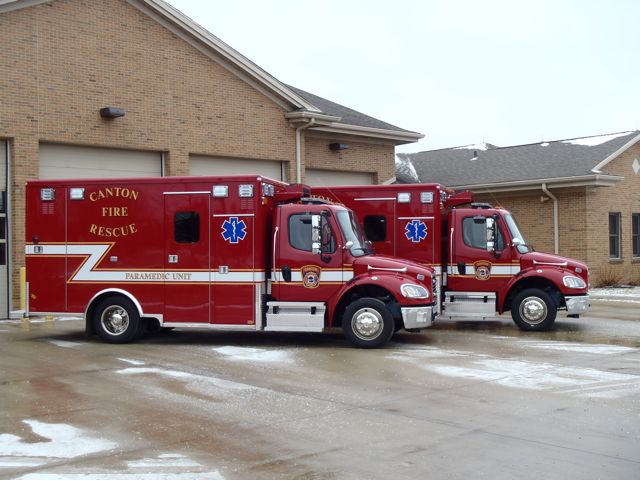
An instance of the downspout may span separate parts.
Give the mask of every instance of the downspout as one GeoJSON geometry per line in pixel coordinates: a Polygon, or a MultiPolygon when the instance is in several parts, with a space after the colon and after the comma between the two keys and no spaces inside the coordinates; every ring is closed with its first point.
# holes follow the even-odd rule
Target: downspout
{"type": "Polygon", "coordinates": [[[542,190],[548,197],[552,199],[553,203],[553,214],[554,236],[554,253],[557,254],[559,253],[559,227],[558,218],[559,214],[558,209],[558,200],[547,188],[546,183],[542,183],[542,190]]]}
{"type": "Polygon", "coordinates": [[[311,118],[309,122],[301,126],[296,128],[295,134],[296,148],[296,183],[301,183],[301,131],[311,127],[315,124],[315,118],[311,118]]]}

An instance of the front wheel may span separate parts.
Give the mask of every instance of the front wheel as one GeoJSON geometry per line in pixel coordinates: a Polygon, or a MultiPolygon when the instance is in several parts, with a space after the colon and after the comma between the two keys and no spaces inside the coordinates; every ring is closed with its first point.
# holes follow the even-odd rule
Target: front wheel
{"type": "Polygon", "coordinates": [[[381,346],[387,343],[393,334],[395,329],[395,323],[391,313],[383,302],[377,299],[371,298],[362,298],[349,305],[346,309],[343,317],[342,324],[343,333],[348,340],[356,346],[363,348],[373,348],[381,346]]]}
{"type": "Polygon", "coordinates": [[[554,324],[557,312],[557,307],[551,296],[547,292],[537,289],[528,289],[517,294],[512,303],[511,310],[512,317],[517,326],[522,330],[529,331],[540,331],[549,330],[554,324]]]}
{"type": "Polygon", "coordinates": [[[143,324],[140,319],[138,311],[133,303],[128,298],[117,296],[111,296],[100,301],[96,307],[93,317],[94,327],[99,337],[103,340],[110,343],[128,343],[135,339],[141,332],[143,324]]]}

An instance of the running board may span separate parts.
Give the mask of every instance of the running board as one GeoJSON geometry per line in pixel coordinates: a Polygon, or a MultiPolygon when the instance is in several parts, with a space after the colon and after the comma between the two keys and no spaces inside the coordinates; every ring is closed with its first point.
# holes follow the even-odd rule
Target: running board
{"type": "Polygon", "coordinates": [[[445,292],[444,307],[440,317],[451,318],[469,317],[478,318],[488,318],[496,316],[496,294],[493,292],[445,292]]]}
{"type": "Polygon", "coordinates": [[[325,325],[325,315],[326,307],[324,303],[316,302],[267,302],[266,325],[264,331],[297,332],[323,332],[325,325]]]}

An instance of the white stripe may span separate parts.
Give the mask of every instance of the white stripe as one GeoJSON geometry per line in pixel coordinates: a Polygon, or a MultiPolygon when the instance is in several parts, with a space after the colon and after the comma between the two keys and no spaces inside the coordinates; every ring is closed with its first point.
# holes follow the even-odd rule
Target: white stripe
{"type": "MultiPolygon", "coordinates": [[[[492,265],[490,270],[491,275],[514,275],[520,272],[520,266],[516,264],[512,265],[492,265]]],[[[448,264],[448,273],[451,275],[459,275],[457,265],[453,264],[448,264]]],[[[465,275],[475,275],[475,267],[472,265],[466,265],[465,275]]]]}
{"type": "Polygon", "coordinates": [[[211,216],[216,217],[232,217],[230,216],[237,217],[253,217],[256,215],[252,214],[243,214],[229,213],[227,214],[214,214],[211,216]]]}
{"type": "Polygon", "coordinates": [[[210,194],[210,191],[181,191],[179,192],[163,192],[164,195],[179,195],[198,194],[210,194]]]}
{"type": "Polygon", "coordinates": [[[413,216],[415,217],[398,217],[398,220],[414,220],[412,219],[421,220],[433,220],[434,218],[433,216],[429,216],[419,217],[413,216]]]}
{"type": "Polygon", "coordinates": [[[167,271],[157,270],[94,270],[100,260],[109,248],[110,244],[98,244],[78,245],[73,244],[69,245],[38,245],[37,247],[42,249],[41,253],[35,254],[35,245],[27,245],[24,252],[28,255],[58,255],[62,256],[71,255],[87,255],[87,259],[70,281],[113,282],[156,282],[161,283],[166,282],[189,283],[259,283],[265,281],[265,271],[246,271],[242,272],[234,271],[224,274],[214,271],[171,270],[167,271]]]}
{"type": "MultiPolygon", "coordinates": [[[[321,271],[320,278],[320,282],[324,281],[327,282],[345,282],[352,279],[354,276],[353,271],[349,270],[343,271],[321,271]]],[[[291,278],[290,282],[302,282],[302,273],[298,271],[291,271],[291,278]]],[[[271,280],[275,282],[285,282],[281,271],[276,271],[272,273],[271,280]]]]}
{"type": "Polygon", "coordinates": [[[370,198],[366,198],[362,197],[364,198],[356,198],[353,200],[358,201],[383,201],[396,200],[396,198],[394,197],[390,197],[370,198]]]}

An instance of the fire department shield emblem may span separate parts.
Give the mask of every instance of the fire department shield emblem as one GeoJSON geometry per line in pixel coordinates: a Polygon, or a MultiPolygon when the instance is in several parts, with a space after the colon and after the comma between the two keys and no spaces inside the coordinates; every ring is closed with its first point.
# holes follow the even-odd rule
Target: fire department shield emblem
{"type": "Polygon", "coordinates": [[[302,280],[304,287],[309,288],[314,288],[319,287],[321,268],[314,265],[309,265],[302,267],[301,272],[302,276],[302,280]]]}
{"type": "Polygon", "coordinates": [[[479,280],[488,280],[491,275],[491,266],[492,266],[491,262],[484,260],[481,260],[474,262],[475,278],[479,280]]]}

